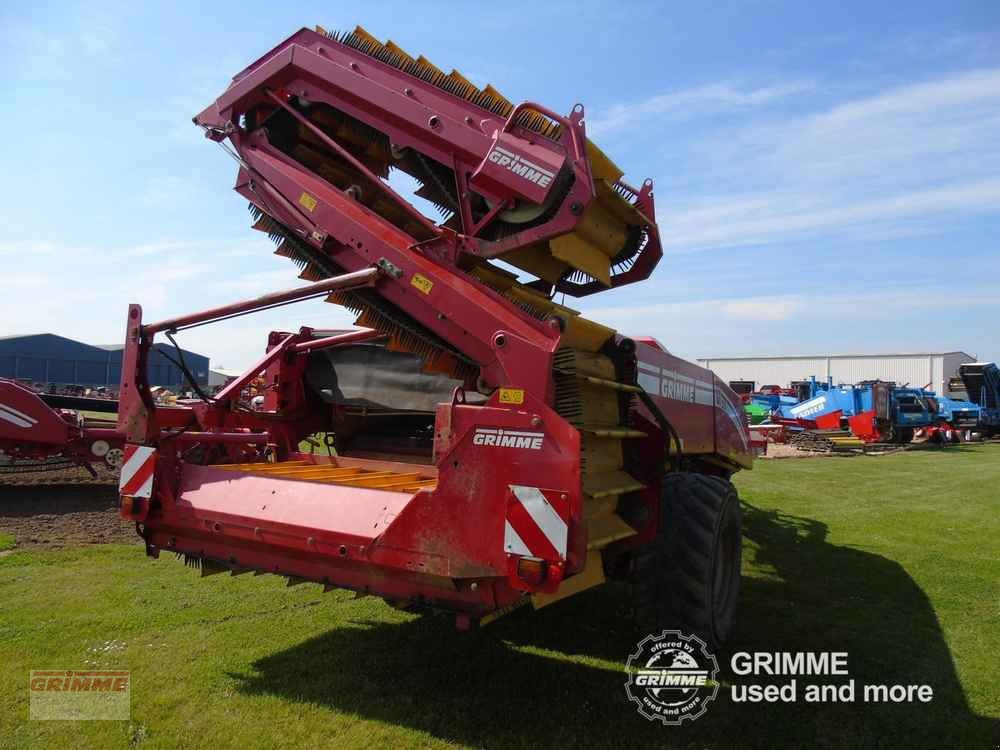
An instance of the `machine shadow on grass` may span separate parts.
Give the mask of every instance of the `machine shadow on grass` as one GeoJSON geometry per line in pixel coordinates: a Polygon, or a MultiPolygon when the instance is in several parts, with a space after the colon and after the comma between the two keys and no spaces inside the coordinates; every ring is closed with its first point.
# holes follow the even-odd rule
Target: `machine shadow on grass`
{"type": "Polygon", "coordinates": [[[248,694],[273,694],[420,731],[445,741],[485,747],[689,747],[797,746],[802,747],[899,747],[982,746],[1000,733],[1000,722],[973,715],[968,707],[948,649],[928,598],[896,562],[858,549],[828,544],[824,523],[767,511],[744,504],[745,557],[768,577],[744,577],[739,628],[727,651],[718,654],[723,684],[707,715],[682,727],[666,727],[642,719],[624,696],[624,663],[640,636],[629,623],[627,590],[610,585],[534,613],[521,612],[480,631],[458,634],[446,618],[424,617],[398,625],[375,622],[356,622],[255,662],[256,675],[234,675],[248,694]],[[798,677],[798,704],[733,704],[728,686],[755,681],[788,682],[788,677],[757,678],[732,676],[728,660],[735,651],[846,651],[859,696],[854,704],[808,704],[801,701],[805,684],[841,681],[846,678],[798,677]],[[931,684],[935,696],[930,704],[863,704],[860,685],[865,684],[931,684]]]}

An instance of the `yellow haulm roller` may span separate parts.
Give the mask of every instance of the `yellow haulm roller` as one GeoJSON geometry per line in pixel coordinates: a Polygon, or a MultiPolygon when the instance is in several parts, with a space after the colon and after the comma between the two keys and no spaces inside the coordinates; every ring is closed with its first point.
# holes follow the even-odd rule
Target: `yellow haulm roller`
{"type": "MultiPolygon", "coordinates": [[[[573,272],[580,272],[585,280],[593,279],[610,288],[615,265],[635,254],[640,229],[651,225],[651,221],[616,188],[624,172],[588,139],[586,150],[592,176],[594,196],[573,232],[546,241],[515,249],[501,256],[503,260],[554,285],[573,272]]],[[[447,75],[423,55],[413,57],[392,41],[382,42],[358,25],[353,31],[336,37],[339,41],[436,86],[450,94],[482,106],[502,117],[508,117],[514,108],[510,100],[490,84],[480,89],[454,69],[447,75]]],[[[509,234],[537,219],[549,207],[520,205],[501,213],[501,218],[509,224],[509,234]]],[[[527,112],[518,123],[551,139],[558,136],[562,126],[536,113],[527,112]]],[[[424,198],[436,188],[425,186],[424,198]]]]}

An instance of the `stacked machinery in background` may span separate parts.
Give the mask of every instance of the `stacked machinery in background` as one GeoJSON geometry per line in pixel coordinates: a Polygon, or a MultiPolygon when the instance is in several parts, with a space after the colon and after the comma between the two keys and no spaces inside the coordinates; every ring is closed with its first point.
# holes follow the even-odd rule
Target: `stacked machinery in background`
{"type": "Polygon", "coordinates": [[[968,399],[980,408],[979,427],[991,437],[1000,433],[1000,368],[993,362],[961,364],[959,368],[959,376],[965,386],[968,399]]]}
{"type": "MultiPolygon", "coordinates": [[[[788,390],[770,386],[757,391],[750,390],[744,394],[744,408],[758,430],[769,430],[771,437],[782,436],[786,430],[849,434],[865,443],[910,443],[916,436],[936,441],[956,442],[977,435],[990,437],[1000,422],[1000,411],[995,410],[991,417],[988,405],[997,401],[997,366],[990,364],[965,365],[965,376],[978,400],[967,401],[944,396],[923,388],[914,388],[884,381],[866,381],[853,385],[834,385],[830,378],[824,384],[813,377],[806,381],[795,381],[788,390]]],[[[802,442],[811,446],[829,443],[825,438],[806,435],[802,442]]]]}

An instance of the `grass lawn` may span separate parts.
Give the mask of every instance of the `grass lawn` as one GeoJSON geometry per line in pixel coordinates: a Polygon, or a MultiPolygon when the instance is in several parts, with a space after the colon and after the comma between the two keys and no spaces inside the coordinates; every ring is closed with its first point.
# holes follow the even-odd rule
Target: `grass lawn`
{"type": "Polygon", "coordinates": [[[1000,444],[886,456],[763,461],[737,478],[744,505],[744,579],[740,622],[729,651],[719,654],[724,686],[706,716],[681,728],[650,724],[624,699],[624,661],[638,640],[628,621],[625,589],[606,586],[536,613],[519,613],[477,632],[457,634],[448,618],[415,617],[393,610],[379,600],[305,585],[288,588],[274,576],[200,577],[169,556],[147,561],[140,546],[111,545],[55,552],[13,552],[0,557],[0,747],[280,748],[285,747],[719,747],[996,747],[1000,731],[1000,444]],[[847,651],[851,676],[860,683],[931,684],[935,696],[930,704],[737,704],[730,701],[728,686],[738,680],[727,667],[732,651],[847,651]],[[29,722],[27,675],[29,669],[108,668],[132,670],[132,722],[29,722]]]}

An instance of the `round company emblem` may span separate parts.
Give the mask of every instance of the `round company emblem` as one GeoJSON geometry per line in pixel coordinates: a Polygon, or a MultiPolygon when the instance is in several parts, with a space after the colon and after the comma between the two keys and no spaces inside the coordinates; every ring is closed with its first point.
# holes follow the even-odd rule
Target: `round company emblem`
{"type": "Polygon", "coordinates": [[[674,630],[665,630],[659,635],[649,635],[639,643],[636,651],[629,656],[627,663],[629,678],[625,686],[629,699],[637,704],[639,714],[651,721],[660,721],[666,725],[679,725],[685,720],[694,720],[705,713],[708,705],[716,696],[719,686],[716,680],[719,666],[714,655],[708,651],[706,643],[696,636],[689,636],[674,630]]]}

